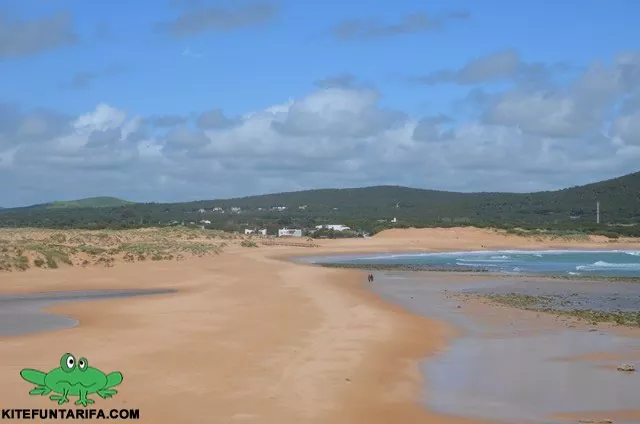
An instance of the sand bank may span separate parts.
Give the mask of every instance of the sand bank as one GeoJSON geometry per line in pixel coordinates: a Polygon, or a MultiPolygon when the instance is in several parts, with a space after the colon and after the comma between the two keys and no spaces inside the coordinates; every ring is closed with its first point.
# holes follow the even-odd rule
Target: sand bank
{"type": "MultiPolygon", "coordinates": [[[[0,275],[1,294],[68,290],[173,288],[180,292],[144,298],[109,300],[58,305],[47,310],[80,319],[80,327],[41,334],[0,339],[0,377],[5,384],[0,389],[3,405],[13,408],[52,407],[50,400],[26,395],[31,387],[19,378],[20,368],[29,367],[47,370],[55,367],[61,354],[68,351],[84,357],[101,370],[120,370],[126,378],[117,397],[96,404],[106,408],[140,408],[142,422],[157,423],[243,422],[268,423],[431,423],[446,424],[480,422],[433,413],[420,406],[420,376],[417,360],[444,349],[454,330],[439,322],[415,316],[385,302],[363,288],[361,272],[305,266],[273,259],[295,255],[351,252],[465,250],[484,248],[529,248],[604,247],[604,240],[591,240],[587,243],[542,242],[473,229],[394,230],[369,239],[319,241],[320,247],[307,249],[273,246],[250,249],[233,245],[217,256],[176,262],[120,263],[112,268],[38,270],[0,275]]],[[[616,248],[640,246],[630,242],[605,245],[616,248]]]]}
{"type": "Polygon", "coordinates": [[[53,407],[51,400],[27,396],[31,386],[19,378],[20,368],[31,367],[46,370],[54,368],[64,351],[87,357],[93,365],[106,371],[121,370],[125,379],[116,398],[97,402],[108,408],[140,408],[142,422],[157,423],[225,422],[288,423],[377,423],[400,422],[466,423],[471,421],[429,413],[418,404],[420,383],[416,360],[444,346],[447,328],[385,304],[361,288],[362,277],[358,271],[329,270],[271,260],[267,249],[230,251],[219,256],[172,263],[121,264],[112,268],[65,269],[2,274],[3,293],[54,290],[176,288],[178,293],[145,298],[110,300],[65,304],[47,310],[80,319],[81,326],[42,334],[2,338],[0,378],[7,383],[0,390],[4,405],[12,408],[53,407]]]}

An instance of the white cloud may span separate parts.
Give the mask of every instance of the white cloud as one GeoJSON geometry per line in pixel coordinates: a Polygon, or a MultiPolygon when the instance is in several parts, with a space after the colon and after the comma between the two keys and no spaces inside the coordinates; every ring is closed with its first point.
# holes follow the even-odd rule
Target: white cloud
{"type": "Polygon", "coordinates": [[[186,122],[164,128],[152,125],[151,119],[130,115],[113,105],[99,104],[95,109],[73,119],[53,118],[51,113],[17,111],[7,107],[0,109],[0,168],[8,182],[3,206],[33,203],[56,199],[108,194],[143,201],[170,201],[235,196],[309,188],[396,184],[448,190],[524,191],[559,188],[635,171],[640,158],[640,116],[629,96],[626,107],[614,109],[620,96],[628,96],[638,82],[633,56],[628,54],[611,67],[590,66],[569,88],[548,92],[515,88],[491,98],[481,120],[459,122],[444,116],[412,116],[382,107],[379,93],[369,88],[327,85],[299,99],[293,99],[232,119],[216,108],[186,122]],[[610,119],[608,137],[600,134],[610,119]]]}
{"type": "Polygon", "coordinates": [[[492,124],[511,126],[518,126],[525,132],[542,136],[564,138],[585,137],[601,130],[609,113],[620,101],[622,97],[640,89],[640,54],[632,53],[625,53],[617,56],[610,66],[596,62],[592,64],[568,86],[549,85],[543,88],[527,88],[517,85],[503,93],[489,97],[481,106],[488,106],[484,113],[485,121],[492,124]]]}
{"type": "Polygon", "coordinates": [[[619,137],[623,142],[635,145],[640,146],[640,109],[617,118],[613,123],[611,131],[613,135],[619,137]]]}

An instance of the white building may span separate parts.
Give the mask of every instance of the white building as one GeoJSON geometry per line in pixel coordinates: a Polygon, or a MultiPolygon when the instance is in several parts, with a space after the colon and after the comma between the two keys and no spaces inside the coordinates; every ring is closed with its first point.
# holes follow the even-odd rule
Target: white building
{"type": "Polygon", "coordinates": [[[201,224],[211,224],[211,221],[209,220],[202,220],[198,222],[201,224]]]}
{"type": "Polygon", "coordinates": [[[290,229],[284,228],[278,230],[278,236],[281,237],[302,237],[302,230],[300,229],[290,229]]]}
{"type": "Polygon", "coordinates": [[[327,224],[329,225],[317,225],[316,228],[318,230],[324,228],[336,231],[340,231],[351,230],[351,228],[347,226],[343,225],[331,224],[327,224]]]}
{"type": "Polygon", "coordinates": [[[267,230],[265,229],[245,229],[244,232],[245,235],[254,234],[259,234],[265,236],[267,235],[267,230]]]}

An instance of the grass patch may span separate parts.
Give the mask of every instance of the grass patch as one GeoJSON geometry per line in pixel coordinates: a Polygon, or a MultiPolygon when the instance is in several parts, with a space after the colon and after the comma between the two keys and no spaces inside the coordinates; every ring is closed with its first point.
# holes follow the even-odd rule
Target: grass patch
{"type": "Polygon", "coordinates": [[[254,248],[258,247],[257,243],[251,240],[242,240],[240,244],[240,246],[250,248],[254,248]]]}
{"type": "Polygon", "coordinates": [[[213,253],[217,254],[220,253],[220,248],[216,245],[208,243],[200,243],[192,242],[190,243],[185,243],[179,245],[177,250],[190,253],[196,255],[201,256],[208,253],[213,253]]]}
{"type": "Polygon", "coordinates": [[[511,235],[515,235],[521,237],[541,239],[559,239],[569,241],[585,241],[589,240],[589,235],[583,232],[571,230],[542,230],[538,229],[532,230],[517,228],[504,229],[504,232],[511,235]]]}
{"type": "Polygon", "coordinates": [[[58,268],[62,263],[86,266],[91,264],[113,266],[117,258],[123,257],[125,261],[132,262],[148,260],[158,261],[165,260],[180,260],[190,256],[202,256],[212,254],[219,254],[226,245],[222,238],[238,238],[238,235],[226,234],[220,231],[184,228],[154,228],[152,229],[87,231],[87,230],[52,231],[42,230],[25,232],[8,240],[0,240],[0,271],[12,271],[24,269],[30,265],[41,268],[58,268]]]}
{"type": "Polygon", "coordinates": [[[100,247],[88,245],[84,245],[76,248],[77,250],[81,252],[86,253],[92,256],[97,256],[103,254],[107,252],[107,249],[105,249],[100,247]]]}
{"type": "Polygon", "coordinates": [[[70,248],[63,246],[32,244],[27,244],[24,249],[35,252],[43,256],[48,268],[52,268],[53,269],[58,268],[58,261],[72,266],[72,262],[69,255],[70,248]]]}
{"type": "Polygon", "coordinates": [[[27,270],[30,266],[28,257],[27,257],[23,255],[19,255],[14,258],[14,267],[19,270],[23,270],[21,271],[27,270]]]}

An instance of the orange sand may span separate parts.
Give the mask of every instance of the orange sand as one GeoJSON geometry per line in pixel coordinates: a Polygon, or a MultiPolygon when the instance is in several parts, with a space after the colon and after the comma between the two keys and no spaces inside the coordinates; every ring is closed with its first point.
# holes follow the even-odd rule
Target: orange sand
{"type": "Polygon", "coordinates": [[[47,408],[57,406],[47,399],[28,396],[30,385],[19,378],[20,368],[31,367],[46,370],[55,367],[64,351],[87,357],[92,365],[105,371],[120,370],[125,376],[118,395],[108,401],[96,397],[96,408],[140,408],[142,423],[226,423],[238,421],[256,423],[430,423],[445,424],[481,422],[436,414],[419,406],[420,377],[416,361],[445,347],[454,330],[441,323],[417,317],[383,302],[363,288],[364,277],[360,272],[308,266],[277,260],[275,256],[367,251],[454,250],[488,248],[553,248],[575,246],[639,246],[634,243],[604,243],[598,239],[585,243],[542,242],[475,229],[391,230],[369,239],[321,240],[319,248],[263,247],[250,249],[231,245],[222,255],[184,261],[131,264],[120,263],[112,268],[37,270],[0,274],[2,293],[91,289],[140,288],[177,288],[180,293],[148,297],[63,304],[51,310],[80,319],[80,327],[39,334],[0,339],[0,397],[4,408],[47,408]]]}

